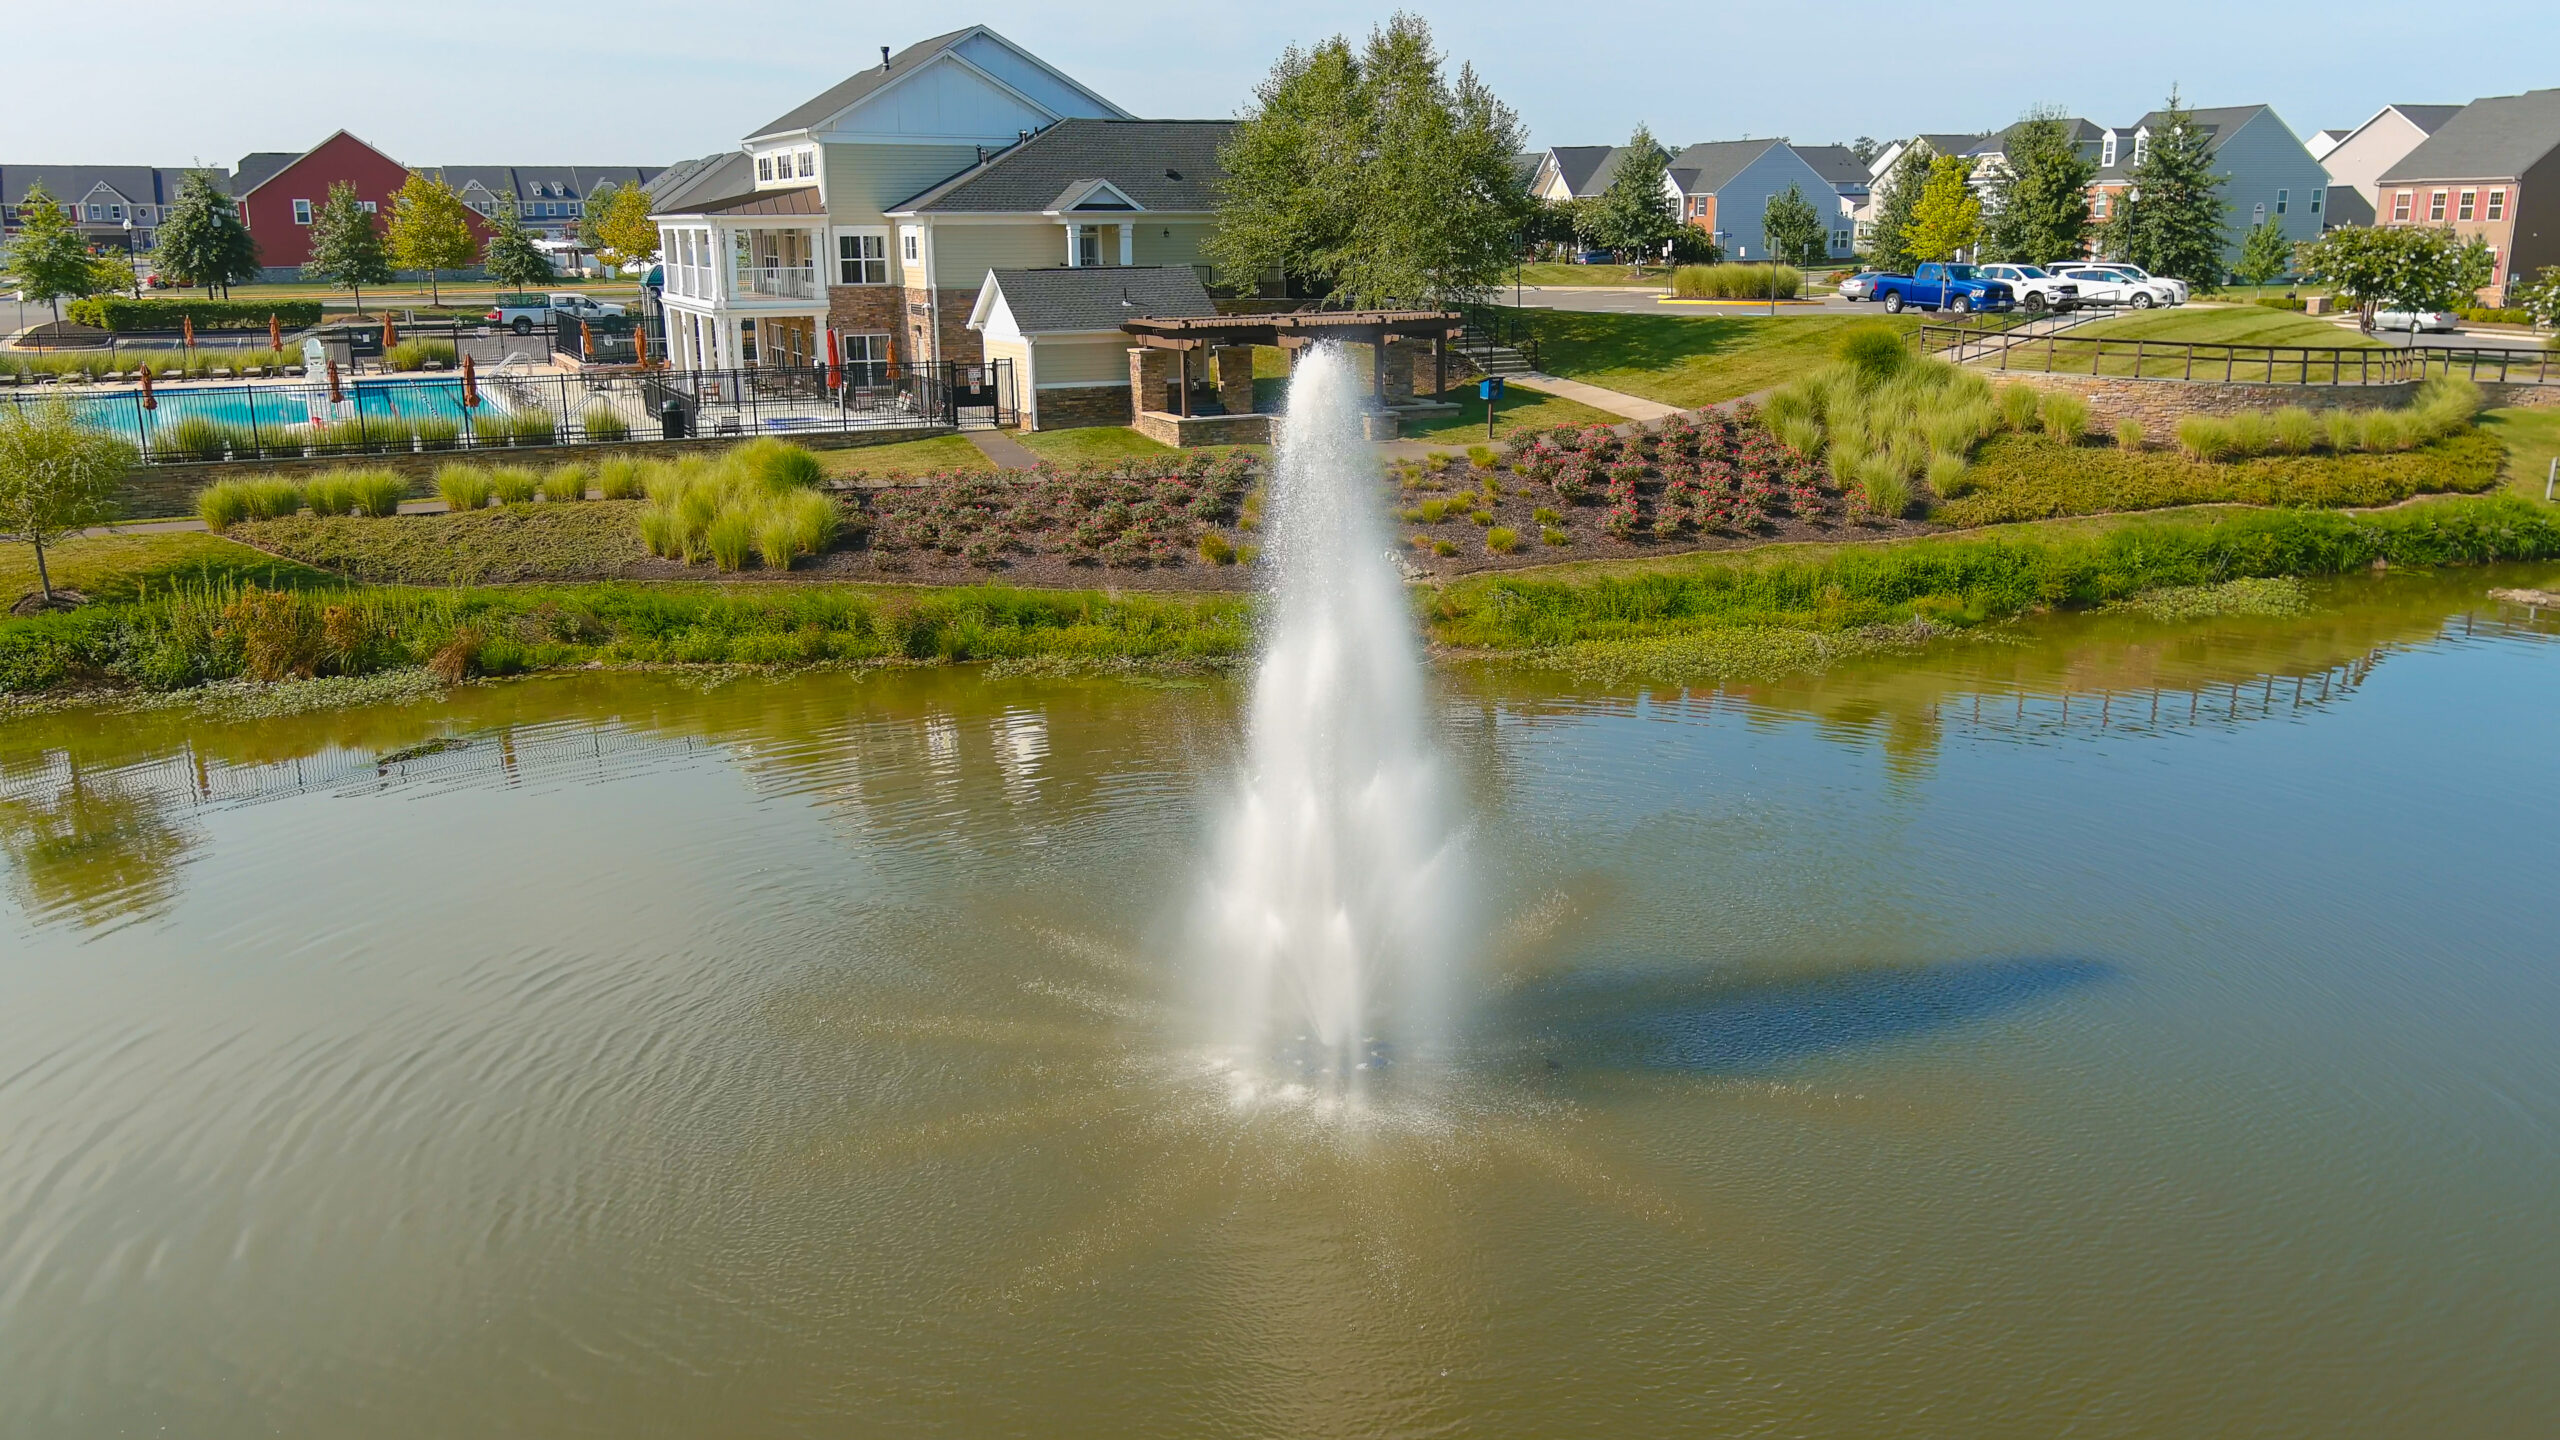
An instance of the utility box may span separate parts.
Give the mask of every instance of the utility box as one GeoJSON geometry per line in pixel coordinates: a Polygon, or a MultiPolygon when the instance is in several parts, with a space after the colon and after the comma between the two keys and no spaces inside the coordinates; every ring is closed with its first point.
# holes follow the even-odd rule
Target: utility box
{"type": "Polygon", "coordinates": [[[2305,314],[2310,315],[2325,315],[2335,313],[2335,306],[2333,297],[2326,295],[2312,295],[2305,298],[2305,314]]]}

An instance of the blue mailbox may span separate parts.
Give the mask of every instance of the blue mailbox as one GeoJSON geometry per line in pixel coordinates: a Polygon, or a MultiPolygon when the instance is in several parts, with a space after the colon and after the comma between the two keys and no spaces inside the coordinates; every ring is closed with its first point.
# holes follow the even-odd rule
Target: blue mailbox
{"type": "Polygon", "coordinates": [[[1479,398],[1492,402],[1502,397],[1505,382],[1502,376],[1485,376],[1479,382],[1479,398]]]}

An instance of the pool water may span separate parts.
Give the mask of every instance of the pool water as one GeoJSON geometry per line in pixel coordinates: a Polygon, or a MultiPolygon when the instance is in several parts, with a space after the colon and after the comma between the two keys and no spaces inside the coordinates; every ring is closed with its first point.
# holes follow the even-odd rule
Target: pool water
{"type": "MultiPolygon", "coordinates": [[[[143,411],[138,390],[83,396],[72,403],[85,424],[139,440],[138,426],[146,420],[155,433],[192,417],[240,428],[278,431],[320,419],[348,419],[360,413],[366,418],[399,421],[439,418],[460,420],[464,415],[459,379],[360,380],[341,386],[346,399],[333,409],[328,402],[326,385],[235,385],[202,390],[176,386],[154,386],[155,409],[143,411]]],[[[504,403],[484,390],[483,405],[487,413],[505,414],[504,403]]]]}

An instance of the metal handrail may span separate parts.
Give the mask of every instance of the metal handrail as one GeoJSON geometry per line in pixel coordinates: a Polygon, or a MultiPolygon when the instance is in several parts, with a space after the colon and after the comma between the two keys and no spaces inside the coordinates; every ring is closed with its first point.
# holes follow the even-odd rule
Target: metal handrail
{"type": "Polygon", "coordinates": [[[1914,334],[1917,351],[1961,363],[1998,358],[1998,368],[2149,379],[2171,379],[2301,385],[2379,385],[2404,383],[2438,374],[2458,374],[2475,381],[2514,384],[2560,384],[2560,368],[2552,351],[2469,347],[2302,346],[2128,339],[2060,334],[2058,327],[2031,336],[1973,326],[1923,325],[1914,334]],[[2108,372],[2109,358],[2130,369],[2108,372]]]}

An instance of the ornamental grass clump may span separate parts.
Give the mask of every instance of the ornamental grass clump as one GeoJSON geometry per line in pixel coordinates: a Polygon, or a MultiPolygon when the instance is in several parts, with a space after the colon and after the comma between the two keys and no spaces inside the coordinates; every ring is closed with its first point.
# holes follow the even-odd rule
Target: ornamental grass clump
{"type": "Polygon", "coordinates": [[[457,362],[456,347],[451,342],[438,340],[409,340],[398,343],[384,352],[383,365],[393,371],[414,371],[424,369],[431,363],[441,368],[452,368],[457,362]]]}
{"type": "Polygon", "coordinates": [[[549,445],[555,441],[557,429],[557,419],[550,411],[539,406],[528,405],[505,416],[501,422],[506,443],[518,446],[549,445]]]}
{"type": "Polygon", "coordinates": [[[410,422],[410,427],[420,449],[431,451],[453,450],[459,447],[463,426],[458,418],[447,416],[428,416],[410,422]]]}
{"type": "Polygon", "coordinates": [[[2229,423],[2219,417],[2198,414],[2181,417],[2175,430],[2178,445],[2188,458],[2199,463],[2209,463],[2226,457],[2234,452],[2234,440],[2229,423]]]}
{"type": "Polygon", "coordinates": [[[835,499],[816,488],[824,476],[813,454],[780,441],[760,440],[736,448],[712,461],[698,458],[646,465],[630,477],[616,472],[616,485],[634,480],[649,502],[639,517],[640,538],[650,553],[691,563],[707,558],[724,571],[744,568],[751,554],[773,569],[785,569],[797,555],[821,553],[835,545],[843,514],[835,499]]]}
{"type": "Polygon", "coordinates": [[[2146,440],[2145,429],[2139,420],[2127,417],[2118,422],[2115,433],[2118,447],[2127,451],[2139,451],[2145,447],[2146,440]]]}
{"type": "Polygon", "coordinates": [[[1802,293],[1803,273],[1792,266],[1749,263],[1722,263],[1711,265],[1692,265],[1677,267],[1671,281],[1674,295],[1683,298],[1710,299],[1741,299],[1796,298],[1802,293]]]}
{"type": "Polygon", "coordinates": [[[600,401],[588,406],[580,418],[580,425],[586,439],[592,442],[617,442],[629,439],[631,427],[627,419],[610,405],[600,401]]]}
{"type": "Polygon", "coordinates": [[[1500,555],[1509,555],[1520,547],[1520,537],[1516,530],[1505,526],[1494,526],[1486,531],[1485,541],[1488,551],[1500,555]]]}
{"type": "Polygon", "coordinates": [[[439,468],[434,477],[434,486],[437,493],[450,510],[459,512],[480,509],[489,503],[493,493],[489,472],[479,467],[463,465],[447,465],[439,468]]]}
{"type": "Polygon", "coordinates": [[[543,474],[540,484],[540,497],[547,502],[584,501],[590,484],[586,467],[573,463],[565,463],[554,467],[543,474]]]}
{"type": "Polygon", "coordinates": [[[328,472],[313,478],[305,485],[304,498],[314,516],[339,516],[351,514],[354,508],[354,497],[347,472],[328,472]]]}
{"type": "Polygon", "coordinates": [[[644,493],[645,466],[640,460],[623,455],[601,460],[596,467],[594,486],[597,496],[604,500],[625,500],[641,498],[644,493]]]}
{"type": "Polygon", "coordinates": [[[2308,409],[2290,405],[2275,412],[2270,421],[2274,448],[2291,455],[2305,454],[2314,448],[2320,437],[2320,425],[2308,409]]]}
{"type": "Polygon", "coordinates": [[[226,459],[236,444],[244,456],[250,452],[246,427],[237,427],[204,417],[190,415],[153,430],[152,449],[161,456],[200,462],[217,462],[226,459]]]}
{"type": "Polygon", "coordinates": [[[2010,383],[1999,386],[1995,392],[1995,402],[2003,423],[2011,430],[2023,433],[2036,428],[2040,414],[2040,392],[2033,386],[2023,383],[2010,383]]]}
{"type": "Polygon", "coordinates": [[[2089,420],[2089,406],[2080,397],[2063,392],[2047,392],[2041,399],[2040,412],[2043,430],[2050,437],[2064,444],[2077,444],[2086,431],[2089,420]]]}
{"type": "Polygon", "coordinates": [[[1941,361],[1914,356],[1895,331],[1872,326],[1852,328],[1835,346],[1832,361],[1774,393],[1759,418],[1791,450],[1808,460],[1820,458],[1837,488],[1862,497],[1871,512],[1891,518],[1909,508],[1913,484],[1925,477],[1955,483],[1978,446],[2023,404],[1995,390],[1982,377],[1941,361]]]}
{"type": "Polygon", "coordinates": [[[399,505],[407,496],[409,488],[406,477],[391,470],[364,470],[350,473],[347,478],[349,495],[356,513],[375,518],[386,518],[397,514],[399,505]]]}
{"type": "Polygon", "coordinates": [[[196,509],[198,516],[212,532],[219,534],[243,520],[250,518],[246,481],[226,480],[207,485],[196,495],[196,509]]]}
{"type": "Polygon", "coordinates": [[[490,494],[497,503],[511,505],[531,502],[540,486],[538,473],[526,467],[507,466],[491,469],[485,473],[490,494]]]}

